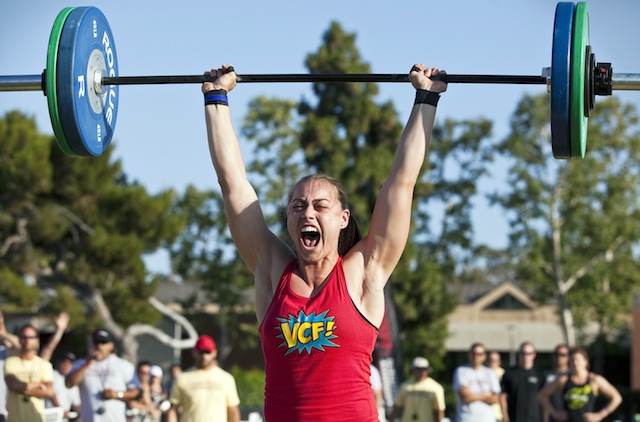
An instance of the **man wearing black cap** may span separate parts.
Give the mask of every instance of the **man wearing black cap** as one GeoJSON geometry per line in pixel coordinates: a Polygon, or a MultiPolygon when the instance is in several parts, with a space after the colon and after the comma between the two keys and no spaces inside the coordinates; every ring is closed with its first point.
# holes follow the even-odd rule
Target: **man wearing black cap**
{"type": "Polygon", "coordinates": [[[213,338],[207,335],[202,335],[198,339],[192,352],[195,363],[195,368],[178,375],[170,399],[172,407],[167,414],[167,422],[174,422],[178,420],[178,408],[181,409],[180,422],[214,421],[219,422],[240,422],[239,400],[235,380],[232,375],[219,367],[216,360],[217,354],[216,346],[213,338]]]}
{"type": "Polygon", "coordinates": [[[139,382],[135,373],[135,368],[133,364],[117,356],[114,352],[113,335],[106,329],[98,329],[93,333],[88,358],[76,360],[66,379],[66,387],[79,385],[81,397],[81,414],[83,422],[126,422],[126,402],[136,397],[139,392],[139,382]]]}
{"type": "Polygon", "coordinates": [[[413,379],[402,384],[398,393],[391,419],[393,421],[400,417],[402,422],[412,421],[421,422],[440,422],[444,417],[445,406],[444,391],[443,386],[430,377],[430,366],[428,360],[423,357],[415,357],[412,363],[411,368],[413,379]]]}

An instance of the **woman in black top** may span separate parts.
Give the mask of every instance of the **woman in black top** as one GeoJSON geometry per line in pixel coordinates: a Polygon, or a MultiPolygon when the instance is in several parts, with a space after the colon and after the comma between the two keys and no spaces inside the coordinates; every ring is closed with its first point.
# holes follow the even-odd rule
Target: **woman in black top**
{"type": "Polygon", "coordinates": [[[589,371],[588,355],[585,349],[577,347],[570,349],[569,374],[561,376],[552,383],[545,386],[538,395],[539,401],[548,414],[555,419],[561,421],[577,422],[592,421],[597,422],[602,420],[617,408],[622,400],[619,391],[603,377],[589,371]],[[562,391],[563,395],[564,409],[554,408],[550,401],[550,396],[558,391],[562,391]],[[602,410],[594,411],[595,397],[601,394],[608,398],[609,402],[602,410]]]}

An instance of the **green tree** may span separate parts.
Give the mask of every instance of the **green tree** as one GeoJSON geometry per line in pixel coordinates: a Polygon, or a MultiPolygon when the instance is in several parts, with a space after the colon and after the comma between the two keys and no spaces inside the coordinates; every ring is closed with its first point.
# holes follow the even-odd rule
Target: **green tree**
{"type": "Polygon", "coordinates": [[[589,121],[587,157],[583,160],[559,161],[552,158],[550,146],[548,95],[523,97],[512,119],[511,132],[498,148],[510,161],[507,192],[494,194],[492,200],[510,213],[510,249],[516,266],[516,278],[536,288],[541,301],[554,296],[558,299],[565,340],[571,345],[577,342],[576,328],[584,327],[590,321],[598,322],[602,333],[613,332],[620,327],[619,317],[631,310],[631,293],[640,283],[639,263],[635,250],[640,233],[638,197],[640,193],[640,141],[637,112],[632,106],[621,104],[615,97],[598,102],[589,121]]]}
{"type": "Polygon", "coordinates": [[[0,120],[0,203],[0,271],[3,281],[0,285],[0,298],[16,310],[56,313],[65,310],[72,315],[71,323],[85,334],[98,325],[110,325],[114,332],[123,335],[125,328],[135,323],[154,323],[160,314],[146,301],[154,293],[156,282],[148,279],[142,256],[172,242],[182,228],[182,220],[171,210],[177,195],[170,190],[151,196],[141,185],[128,181],[119,161],[111,160],[111,148],[99,158],[71,158],[62,153],[52,137],[39,133],[33,119],[16,112],[10,112],[0,120]]]}
{"type": "Polygon", "coordinates": [[[219,360],[223,361],[233,352],[244,350],[256,350],[259,346],[255,317],[251,319],[252,323],[247,323],[246,315],[256,312],[253,303],[244,297],[253,285],[253,278],[241,259],[236,252],[229,232],[221,194],[216,191],[200,191],[190,185],[176,205],[176,210],[187,223],[185,228],[179,235],[176,241],[170,248],[170,253],[173,271],[183,279],[199,283],[205,291],[208,299],[219,307],[216,317],[208,320],[209,326],[214,320],[218,329],[217,339],[219,360]]]}

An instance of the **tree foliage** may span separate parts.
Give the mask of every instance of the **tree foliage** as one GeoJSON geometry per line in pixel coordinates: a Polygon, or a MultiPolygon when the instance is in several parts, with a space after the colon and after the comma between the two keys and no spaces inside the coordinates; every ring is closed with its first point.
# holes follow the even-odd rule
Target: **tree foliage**
{"type": "Polygon", "coordinates": [[[84,334],[105,322],[97,312],[93,299],[97,293],[106,303],[115,323],[125,327],[137,322],[154,322],[159,315],[146,301],[155,291],[155,283],[148,280],[142,256],[172,242],[182,228],[182,220],[171,210],[177,195],[171,190],[151,196],[142,185],[127,180],[120,162],[111,158],[112,147],[102,156],[95,158],[72,158],[64,155],[51,137],[38,132],[34,120],[18,112],[10,112],[0,120],[0,242],[0,298],[7,309],[57,313],[64,309],[72,315],[71,324],[84,334]]]}
{"type": "Polygon", "coordinates": [[[511,224],[510,249],[517,266],[516,278],[535,287],[541,301],[555,296],[559,301],[566,339],[571,345],[577,341],[573,326],[584,327],[590,322],[598,322],[604,333],[619,326],[618,316],[631,310],[631,297],[628,293],[640,284],[639,263],[635,250],[640,229],[637,223],[640,212],[638,197],[640,193],[640,141],[637,112],[629,105],[624,105],[614,98],[598,102],[589,121],[587,154],[584,160],[559,161],[551,158],[548,95],[523,97],[512,119],[511,134],[499,145],[501,152],[511,160],[506,193],[493,195],[493,201],[508,210],[511,224]]]}

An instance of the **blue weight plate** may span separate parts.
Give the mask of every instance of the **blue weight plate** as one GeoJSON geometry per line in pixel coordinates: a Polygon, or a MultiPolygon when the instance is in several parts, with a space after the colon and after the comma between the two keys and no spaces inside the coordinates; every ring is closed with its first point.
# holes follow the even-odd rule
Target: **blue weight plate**
{"type": "Polygon", "coordinates": [[[95,91],[94,76],[96,72],[106,76],[118,76],[116,49],[112,33],[105,17],[100,10],[94,7],[78,7],[71,12],[65,22],[61,35],[57,68],[57,96],[61,122],[69,144],[77,155],[86,156],[99,156],[108,148],[114,132],[117,115],[119,91],[117,86],[105,86],[102,93],[95,91]]]}
{"type": "Polygon", "coordinates": [[[551,133],[553,154],[555,158],[567,159],[571,158],[570,118],[569,107],[571,72],[571,54],[573,23],[575,5],[571,2],[559,2],[556,7],[553,36],[551,82],[551,133]]]}

